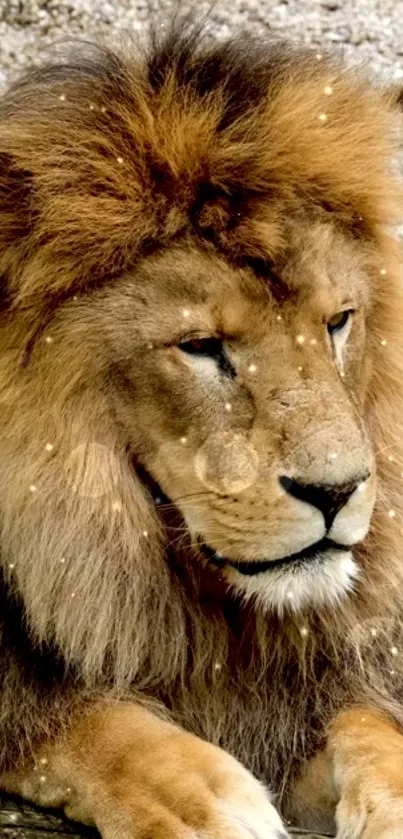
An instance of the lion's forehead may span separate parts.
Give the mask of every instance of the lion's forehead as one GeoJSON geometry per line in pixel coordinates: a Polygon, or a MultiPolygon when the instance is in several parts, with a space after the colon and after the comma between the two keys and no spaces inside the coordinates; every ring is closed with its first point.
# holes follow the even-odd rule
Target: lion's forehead
{"type": "Polygon", "coordinates": [[[163,300],[173,319],[180,315],[187,320],[190,328],[193,317],[201,319],[201,324],[229,335],[243,334],[248,324],[246,317],[258,325],[264,315],[277,315],[286,312],[293,319],[302,313],[306,316],[320,317],[348,303],[360,306],[367,304],[370,297],[370,281],[367,255],[359,245],[328,223],[295,222],[293,227],[288,223],[286,248],[271,260],[267,260],[264,270],[238,266],[215,254],[203,252],[195,241],[192,247],[177,246],[145,261],[138,269],[124,279],[127,296],[136,297],[140,288],[143,296],[146,288],[152,308],[163,300]]]}
{"type": "Polygon", "coordinates": [[[329,222],[322,222],[311,223],[307,221],[303,223],[295,223],[292,227],[288,226],[287,236],[289,243],[281,263],[283,279],[292,291],[296,292],[300,301],[311,302],[319,308],[345,300],[355,298],[356,305],[368,303],[370,294],[371,253],[361,244],[329,222]]]}

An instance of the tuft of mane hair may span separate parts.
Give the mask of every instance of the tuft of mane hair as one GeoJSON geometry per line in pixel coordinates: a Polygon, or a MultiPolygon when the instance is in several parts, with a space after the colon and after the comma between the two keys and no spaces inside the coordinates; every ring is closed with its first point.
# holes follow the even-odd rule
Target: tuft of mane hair
{"type": "MultiPolygon", "coordinates": [[[[67,59],[29,72],[0,102],[0,537],[1,572],[0,657],[4,673],[0,693],[0,770],[11,764],[19,750],[26,754],[47,731],[58,731],[67,704],[94,693],[134,691],[143,702],[161,702],[176,721],[231,752],[281,792],[324,739],[327,723],[338,709],[360,699],[383,706],[402,722],[403,672],[385,665],[390,645],[402,646],[403,570],[400,527],[384,511],[403,513],[401,485],[403,388],[402,296],[399,290],[399,251],[388,233],[401,207],[401,187],[392,170],[399,146],[394,94],[378,88],[325,54],[320,61],[313,51],[270,41],[259,46],[243,38],[213,45],[200,33],[174,33],[133,56],[88,44],[78,45],[67,59]],[[304,209],[332,220],[375,250],[388,275],[378,278],[368,351],[371,362],[364,413],[378,461],[379,499],[371,533],[361,552],[365,580],[359,592],[331,611],[312,609],[308,616],[313,632],[302,638],[298,617],[270,618],[241,603],[199,596],[204,584],[196,572],[183,575],[153,502],[100,389],[91,350],[77,329],[51,359],[42,352],[45,329],[57,339],[58,313],[75,296],[101,288],[149,254],[187,236],[208,244],[234,265],[250,265],[263,274],[283,244],[278,220],[304,209]],[[109,455],[102,475],[107,491],[83,500],[69,489],[69,458],[77,446],[95,441],[109,455]],[[118,486],[122,512],[115,517],[106,504],[118,486]],[[368,643],[368,625],[378,630],[368,643]]],[[[86,461],[86,479],[96,484],[100,464],[96,457],[86,461]]]]}
{"type": "Polygon", "coordinates": [[[1,105],[2,215],[2,249],[0,272],[7,279],[6,288],[14,304],[42,303],[45,307],[122,272],[143,254],[172,240],[191,222],[235,257],[267,260],[267,227],[271,228],[270,205],[281,205],[282,211],[311,202],[340,217],[340,222],[369,233],[391,216],[391,184],[384,169],[395,150],[396,134],[391,127],[390,94],[368,87],[368,82],[338,65],[337,60],[279,42],[253,46],[246,38],[208,47],[199,33],[183,35],[173,32],[141,60],[86,43],[62,63],[32,71],[4,97],[1,105]],[[243,224],[234,223],[241,212],[245,215],[245,202],[250,210],[243,224]],[[332,87],[333,96],[323,95],[327,84],[332,87]]]}

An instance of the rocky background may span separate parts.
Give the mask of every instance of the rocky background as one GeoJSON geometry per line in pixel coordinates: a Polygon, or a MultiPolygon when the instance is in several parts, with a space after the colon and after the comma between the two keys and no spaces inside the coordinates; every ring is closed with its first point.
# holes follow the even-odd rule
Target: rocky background
{"type": "Polygon", "coordinates": [[[208,11],[214,33],[219,37],[224,37],[241,26],[255,33],[271,31],[318,47],[329,46],[343,53],[348,61],[363,64],[386,80],[403,79],[403,0],[217,0],[213,3],[202,0],[0,0],[0,91],[27,65],[39,61],[51,43],[62,41],[67,37],[112,39],[121,37],[122,32],[138,32],[144,29],[151,16],[161,26],[177,11],[198,16],[208,11]]]}

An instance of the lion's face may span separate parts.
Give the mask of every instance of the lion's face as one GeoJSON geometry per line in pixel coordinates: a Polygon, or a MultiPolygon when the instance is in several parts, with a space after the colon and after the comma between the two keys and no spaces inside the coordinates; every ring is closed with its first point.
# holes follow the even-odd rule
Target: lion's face
{"type": "Polygon", "coordinates": [[[186,528],[197,550],[194,558],[215,568],[239,593],[256,595],[268,606],[279,609],[335,600],[350,588],[357,572],[352,549],[368,532],[375,491],[374,464],[360,409],[366,372],[365,323],[370,307],[370,291],[364,254],[356,244],[327,224],[306,221],[288,229],[289,246],[275,277],[262,278],[250,269],[232,268],[218,257],[188,244],[146,259],[133,275],[127,276],[94,298],[94,352],[103,356],[107,392],[134,455],[165,495],[180,511],[186,527],[178,530],[178,540],[186,528]]]}

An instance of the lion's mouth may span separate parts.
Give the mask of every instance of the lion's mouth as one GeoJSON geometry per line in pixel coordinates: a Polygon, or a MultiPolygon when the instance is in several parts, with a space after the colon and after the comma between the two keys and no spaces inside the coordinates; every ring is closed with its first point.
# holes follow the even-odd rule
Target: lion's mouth
{"type": "Polygon", "coordinates": [[[351,552],[351,546],[347,546],[336,543],[326,537],[319,541],[297,553],[288,555],[280,558],[269,560],[260,560],[246,561],[230,559],[223,556],[209,546],[202,542],[199,543],[204,556],[213,564],[219,567],[228,565],[245,575],[250,576],[273,570],[277,568],[287,566],[292,564],[296,568],[315,560],[325,561],[330,551],[347,552],[351,552]]]}

